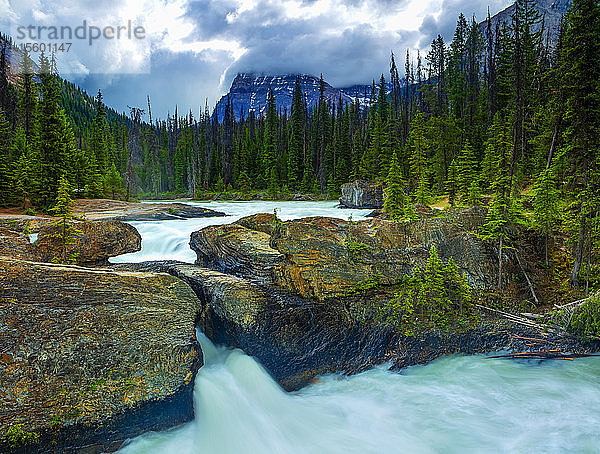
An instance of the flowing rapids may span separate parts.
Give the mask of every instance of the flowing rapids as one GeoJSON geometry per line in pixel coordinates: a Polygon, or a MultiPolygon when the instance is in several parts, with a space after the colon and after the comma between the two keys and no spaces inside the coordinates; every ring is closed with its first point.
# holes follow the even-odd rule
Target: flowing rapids
{"type": "MultiPolygon", "coordinates": [[[[131,441],[119,451],[125,454],[213,454],[440,453],[600,453],[600,359],[592,358],[571,361],[546,361],[487,359],[482,356],[454,356],[441,359],[424,366],[411,367],[397,374],[382,366],[352,377],[329,375],[297,393],[285,393],[255,360],[240,351],[216,347],[199,332],[205,363],[196,377],[194,396],[195,420],[172,430],[146,434],[131,441]]],[[[260,212],[271,212],[277,207],[283,219],[317,215],[360,218],[369,212],[364,210],[337,210],[334,202],[225,202],[200,205],[228,213],[229,217],[173,221],[133,223],[144,237],[142,251],[115,259],[120,262],[174,259],[193,262],[196,256],[188,247],[190,233],[207,225],[229,223],[243,216],[260,212]]]]}
{"type": "Polygon", "coordinates": [[[232,223],[245,216],[258,213],[273,213],[276,208],[279,216],[282,220],[288,220],[311,216],[328,216],[348,219],[351,215],[355,221],[362,218],[373,210],[337,209],[337,202],[279,202],[257,201],[255,202],[204,202],[200,203],[190,202],[189,205],[196,205],[226,213],[229,216],[182,220],[131,222],[131,225],[135,226],[142,236],[142,248],[140,252],[123,255],[110,260],[114,263],[123,263],[140,262],[154,260],[178,260],[184,262],[193,263],[196,259],[196,254],[188,247],[191,233],[211,225],[226,224],[232,223]]]}
{"type": "Polygon", "coordinates": [[[205,360],[195,382],[195,421],[169,431],[146,434],[132,441],[120,451],[124,454],[171,453],[175,454],[338,453],[553,453],[598,453],[600,449],[600,361],[591,358],[570,362],[547,362],[488,359],[482,356],[442,358],[427,365],[408,368],[401,373],[393,373],[382,367],[351,377],[332,375],[321,377],[318,382],[294,394],[284,393],[259,364],[241,351],[217,348],[199,333],[205,360]]]}

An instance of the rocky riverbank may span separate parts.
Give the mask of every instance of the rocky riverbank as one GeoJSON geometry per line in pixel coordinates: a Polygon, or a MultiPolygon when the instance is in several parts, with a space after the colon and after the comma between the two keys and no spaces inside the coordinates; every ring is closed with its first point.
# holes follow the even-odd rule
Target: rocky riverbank
{"type": "Polygon", "coordinates": [[[192,395],[195,374],[202,364],[202,354],[195,337],[195,326],[203,309],[187,284],[168,275],[155,273],[124,272],[28,262],[11,258],[0,257],[0,422],[0,452],[103,452],[117,449],[124,440],[150,430],[161,430],[193,419],[192,395]]]}
{"type": "MultiPolygon", "coordinates": [[[[197,265],[169,262],[111,265],[109,269],[44,264],[44,247],[30,245],[28,237],[14,230],[0,229],[0,443],[0,452],[100,452],[117,450],[123,440],[150,430],[162,430],[193,418],[192,392],[195,375],[203,360],[194,332],[197,326],[216,344],[238,347],[259,360],[285,390],[298,390],[320,374],[333,372],[356,373],[388,361],[394,369],[427,362],[451,353],[475,354],[502,350],[553,349],[575,352],[600,351],[600,342],[584,342],[554,330],[548,332],[532,323],[523,326],[472,304],[464,310],[470,314],[457,324],[437,325],[415,315],[410,330],[381,316],[402,289],[407,275],[426,267],[434,246],[443,264],[452,259],[469,284],[478,303],[503,304],[496,292],[497,254],[474,233],[485,217],[484,208],[447,210],[441,214],[423,211],[416,222],[396,223],[381,217],[358,222],[316,217],[283,222],[271,214],[257,214],[228,225],[207,227],[190,235],[190,245],[197,255],[197,265]]],[[[84,235],[72,246],[87,266],[97,266],[109,256],[139,246],[139,233],[117,221],[80,222],[84,235]]],[[[527,295],[528,287],[522,283],[524,270],[508,252],[504,257],[505,283],[517,295],[527,295]]],[[[52,234],[50,226],[40,227],[38,242],[53,251],[52,234]]]]}

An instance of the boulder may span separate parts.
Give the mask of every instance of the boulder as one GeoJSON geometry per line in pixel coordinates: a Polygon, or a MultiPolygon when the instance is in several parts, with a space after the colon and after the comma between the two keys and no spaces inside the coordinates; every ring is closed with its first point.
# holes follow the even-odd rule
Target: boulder
{"type": "Polygon", "coordinates": [[[369,209],[378,209],[383,208],[384,197],[383,194],[383,183],[376,181],[357,180],[353,182],[344,184],[341,189],[341,197],[339,201],[342,208],[369,209]]]}
{"type": "Polygon", "coordinates": [[[257,231],[265,233],[269,235],[273,235],[275,227],[277,221],[274,214],[270,213],[259,213],[242,218],[235,222],[235,224],[257,231]]]}
{"type": "MultiPolygon", "coordinates": [[[[141,247],[141,236],[134,226],[118,221],[96,221],[92,222],[76,222],[72,224],[76,230],[72,244],[68,246],[67,251],[69,255],[74,255],[77,264],[84,265],[103,265],[107,263],[109,258],[128,253],[139,251],[141,247]]],[[[60,235],[61,227],[55,224],[50,224],[43,227],[40,231],[36,243],[36,247],[43,261],[51,262],[56,257],[61,256],[62,244],[60,235]]]]}
{"type": "MultiPolygon", "coordinates": [[[[365,322],[360,311],[351,311],[353,304],[363,308],[367,306],[378,307],[382,299],[381,295],[339,298],[322,303],[296,295],[274,287],[255,283],[245,279],[178,262],[147,262],[138,264],[125,264],[113,265],[113,269],[158,272],[165,272],[184,280],[196,293],[205,308],[198,326],[214,343],[243,349],[245,353],[258,359],[280,385],[289,391],[294,391],[310,383],[316,376],[327,373],[340,372],[351,374],[366,370],[388,361],[397,369],[408,366],[426,363],[441,356],[455,353],[474,354],[513,348],[519,351],[527,348],[526,339],[540,336],[538,331],[516,326],[505,320],[483,319],[481,323],[454,331],[442,332],[431,330],[414,335],[405,335],[382,323],[365,322]]],[[[559,344],[567,351],[593,351],[600,348],[600,342],[584,345],[570,338],[546,335],[547,343],[539,348],[555,348],[559,344]]]]}
{"type": "Polygon", "coordinates": [[[245,279],[178,262],[145,262],[137,264],[122,264],[112,265],[113,269],[159,272],[166,272],[183,280],[194,290],[206,309],[198,326],[214,343],[242,349],[249,355],[256,357],[280,385],[289,391],[297,390],[309,384],[316,375],[337,372],[356,372],[368,369],[386,360],[386,354],[393,345],[395,337],[389,328],[381,327],[372,328],[357,324],[348,319],[344,303],[319,304],[282,290],[249,281],[245,279]]]}
{"type": "Polygon", "coordinates": [[[261,282],[273,283],[273,269],[284,261],[284,256],[270,246],[271,235],[262,231],[255,230],[236,224],[230,224],[221,226],[211,226],[191,234],[190,246],[197,254],[197,264],[214,270],[247,278],[255,279],[261,282]]]}
{"type": "Polygon", "coordinates": [[[26,234],[27,233],[38,233],[41,228],[46,225],[51,223],[54,219],[51,217],[27,216],[25,215],[0,215],[0,226],[12,231],[26,234]]]}
{"type": "Polygon", "coordinates": [[[286,222],[282,233],[271,242],[272,246],[285,256],[285,260],[273,270],[276,284],[305,297],[311,297],[320,300],[341,296],[364,283],[374,280],[383,285],[394,285],[399,283],[403,276],[412,274],[416,267],[423,269],[426,265],[431,247],[435,246],[440,257],[446,262],[451,256],[461,271],[465,273],[470,285],[477,290],[487,290],[493,287],[496,274],[496,256],[473,232],[485,217],[485,210],[474,208],[451,211],[441,217],[423,217],[417,222],[401,223],[379,218],[353,223],[331,218],[307,218],[286,222]]]}
{"type": "Polygon", "coordinates": [[[201,307],[191,288],[180,280],[165,274],[120,271],[35,263],[0,257],[0,421],[0,434],[5,435],[10,430],[20,435],[12,446],[6,438],[0,438],[0,452],[24,451],[31,452],[77,452],[84,446],[90,452],[115,451],[124,440],[150,430],[162,430],[193,419],[193,390],[195,374],[202,364],[201,351],[195,337],[195,324],[201,317],[201,307]]]}

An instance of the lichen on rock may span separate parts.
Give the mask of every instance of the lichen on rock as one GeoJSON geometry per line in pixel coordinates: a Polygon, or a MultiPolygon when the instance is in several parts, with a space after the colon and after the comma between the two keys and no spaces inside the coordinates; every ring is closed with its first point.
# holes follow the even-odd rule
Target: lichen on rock
{"type": "MultiPolygon", "coordinates": [[[[101,450],[114,449],[112,445],[149,430],[157,430],[185,422],[193,417],[192,397],[194,376],[202,363],[202,354],[195,337],[195,326],[202,309],[195,295],[187,284],[166,274],[125,272],[36,263],[0,257],[0,408],[0,436],[20,424],[26,424],[27,431],[38,435],[37,443],[41,446],[53,446],[63,453],[74,447],[97,443],[101,450]]],[[[8,440],[1,439],[0,451],[7,452],[8,440]]]]}

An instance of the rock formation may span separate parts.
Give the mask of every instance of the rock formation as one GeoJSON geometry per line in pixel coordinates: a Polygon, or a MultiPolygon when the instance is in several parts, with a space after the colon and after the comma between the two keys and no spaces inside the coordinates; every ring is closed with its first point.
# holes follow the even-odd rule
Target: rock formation
{"type": "Polygon", "coordinates": [[[374,182],[363,180],[357,180],[353,182],[344,184],[341,189],[340,205],[345,208],[353,208],[378,209],[382,208],[384,199],[383,194],[383,187],[381,182],[374,182]]]}
{"type": "MultiPolygon", "coordinates": [[[[91,453],[117,449],[124,439],[152,430],[161,430],[189,420],[193,417],[192,395],[195,375],[202,362],[200,349],[195,337],[195,327],[202,310],[195,295],[187,284],[166,274],[125,272],[36,263],[0,257],[0,434],[6,434],[10,428],[24,433],[23,441],[31,452],[37,452],[39,447],[60,452],[71,452],[88,444],[91,453]]],[[[24,446],[9,446],[5,438],[0,443],[0,452],[10,452],[24,446]]]]}
{"type": "Polygon", "coordinates": [[[466,274],[471,286],[485,291],[493,286],[497,259],[494,253],[473,234],[485,217],[485,210],[477,208],[450,211],[438,217],[428,216],[412,223],[399,223],[379,218],[354,223],[334,218],[306,218],[282,223],[277,233],[270,235],[275,224],[272,215],[261,215],[242,219],[235,224],[208,227],[192,234],[190,244],[197,255],[199,265],[243,277],[260,278],[262,282],[274,284],[307,298],[325,299],[342,296],[354,287],[376,277],[382,285],[394,285],[405,275],[410,275],[417,266],[424,269],[431,247],[435,246],[441,258],[445,261],[452,257],[460,269],[466,274]]]}
{"type": "MultiPolygon", "coordinates": [[[[119,221],[97,221],[93,222],[77,222],[72,224],[76,229],[70,244],[67,249],[69,255],[74,256],[77,264],[86,266],[103,265],[107,263],[109,258],[128,253],[139,251],[141,247],[141,237],[138,231],[130,225],[119,221]]],[[[59,256],[62,249],[61,229],[60,225],[49,224],[41,228],[35,246],[36,252],[43,262],[52,262],[55,257],[59,256]]]]}

